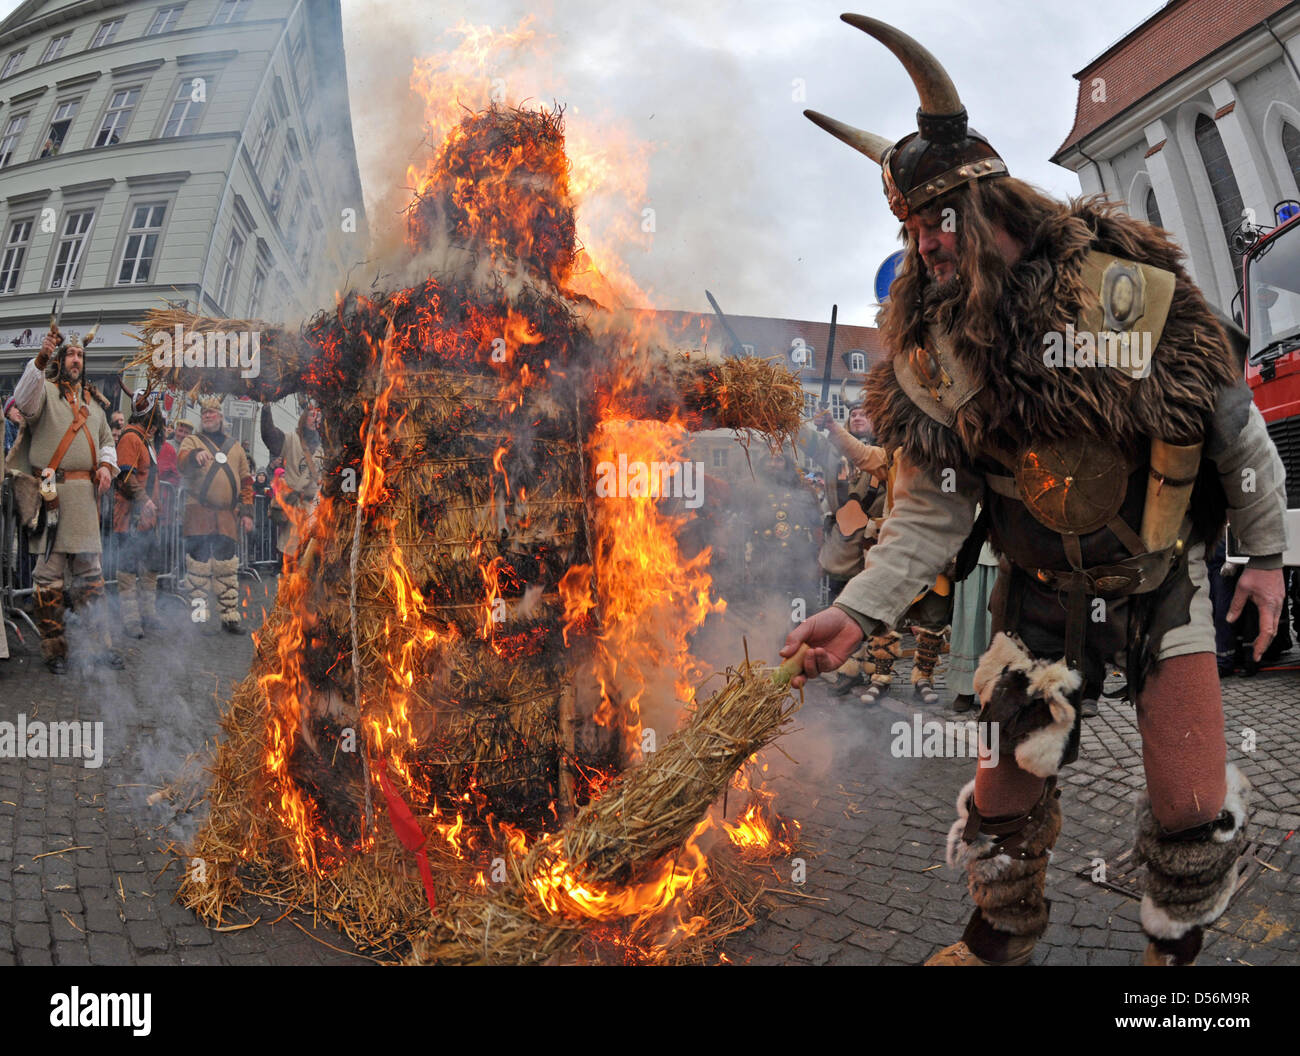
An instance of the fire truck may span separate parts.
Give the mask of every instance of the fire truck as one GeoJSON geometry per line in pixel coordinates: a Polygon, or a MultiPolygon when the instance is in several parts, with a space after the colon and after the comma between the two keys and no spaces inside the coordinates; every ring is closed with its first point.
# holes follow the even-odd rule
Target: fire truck
{"type": "Polygon", "coordinates": [[[1288,567],[1300,566],[1300,202],[1289,200],[1279,203],[1274,210],[1275,227],[1266,230],[1247,221],[1233,233],[1233,248],[1243,255],[1243,280],[1234,314],[1250,336],[1244,371],[1256,402],[1286,470],[1287,518],[1287,546],[1283,563],[1288,567]]]}

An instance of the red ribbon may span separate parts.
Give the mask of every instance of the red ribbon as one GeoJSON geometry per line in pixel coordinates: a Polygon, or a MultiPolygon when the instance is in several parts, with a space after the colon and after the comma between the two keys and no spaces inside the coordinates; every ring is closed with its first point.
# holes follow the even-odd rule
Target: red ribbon
{"type": "Polygon", "coordinates": [[[424,845],[426,838],[411,810],[391,786],[384,769],[380,769],[379,774],[382,788],[387,804],[389,817],[394,831],[403,845],[416,856],[430,910],[435,911],[437,907],[433,878],[424,845]]]}

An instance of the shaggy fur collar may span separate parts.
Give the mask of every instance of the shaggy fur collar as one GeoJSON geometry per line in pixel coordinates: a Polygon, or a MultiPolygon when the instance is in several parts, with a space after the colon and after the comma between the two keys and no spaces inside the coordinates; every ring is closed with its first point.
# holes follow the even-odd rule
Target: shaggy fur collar
{"type": "Polygon", "coordinates": [[[982,391],[963,408],[953,429],[940,425],[914,405],[895,380],[892,357],[871,370],[867,388],[867,409],[878,435],[888,450],[900,445],[911,460],[934,469],[971,465],[989,440],[1014,453],[1032,437],[1043,442],[1085,435],[1115,441],[1130,457],[1137,453],[1145,435],[1184,445],[1204,439],[1220,388],[1237,381],[1237,370],[1225,333],[1180,264],[1182,252],[1159,231],[1120,212],[1117,205],[1093,198],[1072,202],[1042,228],[1016,267],[997,309],[1004,343],[992,349],[973,348],[954,333],[954,352],[983,384],[982,391]],[[1176,279],[1174,298],[1148,377],[1133,380],[1114,367],[1049,367],[1043,362],[1044,335],[1074,323],[1085,304],[1096,304],[1096,295],[1081,279],[1085,257],[1093,249],[1174,272],[1176,279]]]}

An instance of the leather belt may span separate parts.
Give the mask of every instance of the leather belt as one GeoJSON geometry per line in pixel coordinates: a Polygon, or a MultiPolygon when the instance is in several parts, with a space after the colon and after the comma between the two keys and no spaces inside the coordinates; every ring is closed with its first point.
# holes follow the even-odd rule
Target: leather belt
{"type": "Polygon", "coordinates": [[[1063,571],[1048,569],[1025,569],[1036,581],[1050,589],[1065,592],[1080,590],[1087,595],[1111,599],[1154,591],[1159,588],[1168,572],[1172,549],[1152,554],[1145,554],[1118,564],[1101,566],[1075,571],[1063,571]]]}
{"type": "MultiPolygon", "coordinates": [[[[93,474],[89,471],[55,469],[55,479],[56,483],[62,483],[69,480],[84,480],[89,481],[93,479],[93,474]]],[[[39,480],[44,472],[44,470],[37,470],[33,475],[39,480]]]]}

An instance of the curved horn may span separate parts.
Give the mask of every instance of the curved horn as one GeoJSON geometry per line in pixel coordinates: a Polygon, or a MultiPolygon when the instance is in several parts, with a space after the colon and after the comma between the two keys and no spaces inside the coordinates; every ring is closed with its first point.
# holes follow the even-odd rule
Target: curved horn
{"type": "Polygon", "coordinates": [[[878,164],[890,148],[894,145],[892,140],[855,128],[812,110],[805,110],[804,115],[819,127],[870,158],[878,164]]]}
{"type": "Polygon", "coordinates": [[[937,59],[915,39],[884,22],[865,16],[854,14],[843,14],[840,19],[878,40],[891,50],[908,72],[920,97],[921,110],[928,115],[947,115],[960,113],[964,108],[953,82],[937,59]]]}

